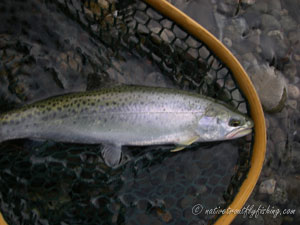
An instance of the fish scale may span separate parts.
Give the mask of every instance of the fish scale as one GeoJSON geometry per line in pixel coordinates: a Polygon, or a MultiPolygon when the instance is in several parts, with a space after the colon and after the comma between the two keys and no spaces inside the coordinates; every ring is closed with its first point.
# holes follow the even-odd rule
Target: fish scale
{"type": "Polygon", "coordinates": [[[70,94],[49,98],[0,115],[0,141],[22,138],[36,138],[64,142],[94,144],[102,143],[114,147],[106,148],[110,157],[116,158],[110,154],[118,152],[118,157],[122,145],[148,145],[173,143],[179,145],[188,145],[195,141],[210,141],[228,139],[229,132],[232,138],[237,135],[232,132],[240,133],[252,127],[253,125],[250,119],[239,113],[233,111],[215,100],[198,94],[175,89],[152,87],[130,86],[120,86],[96,91],[70,94]],[[234,127],[230,126],[229,121],[232,117],[238,118],[242,126],[234,127]]]}

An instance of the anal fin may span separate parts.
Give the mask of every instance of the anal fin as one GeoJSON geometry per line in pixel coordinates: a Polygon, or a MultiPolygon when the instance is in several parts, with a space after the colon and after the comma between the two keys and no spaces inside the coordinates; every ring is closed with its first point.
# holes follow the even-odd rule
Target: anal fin
{"type": "Polygon", "coordinates": [[[184,149],[188,146],[197,141],[199,138],[198,136],[195,136],[193,137],[187,141],[182,143],[180,143],[180,145],[174,149],[173,149],[169,152],[176,152],[180,151],[184,149]]]}

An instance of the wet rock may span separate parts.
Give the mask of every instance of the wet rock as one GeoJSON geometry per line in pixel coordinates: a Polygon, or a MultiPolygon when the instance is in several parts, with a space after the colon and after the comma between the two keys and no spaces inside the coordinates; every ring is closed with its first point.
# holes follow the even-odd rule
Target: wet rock
{"type": "Polygon", "coordinates": [[[242,18],[237,18],[232,20],[232,23],[235,29],[240,35],[240,36],[244,37],[248,35],[249,31],[249,28],[247,22],[244,18],[240,17],[242,18]]]}
{"type": "Polygon", "coordinates": [[[275,51],[274,49],[276,44],[273,39],[265,34],[264,34],[260,36],[260,46],[259,46],[261,51],[260,51],[262,56],[267,62],[271,63],[275,58],[275,51]]]}
{"type": "Polygon", "coordinates": [[[261,183],[259,187],[259,193],[263,194],[267,193],[265,194],[273,194],[275,190],[276,182],[276,180],[272,178],[273,179],[269,179],[262,182],[261,183]]]}
{"type": "Polygon", "coordinates": [[[237,4],[234,3],[234,1],[227,3],[220,1],[218,1],[217,10],[219,13],[229,16],[233,16],[236,12],[237,8],[237,4]]]}
{"type": "Polygon", "coordinates": [[[243,65],[247,72],[247,68],[251,66],[258,66],[258,63],[256,57],[253,55],[254,54],[250,52],[245,54],[241,57],[243,57],[243,62],[242,60],[243,65]]]}
{"type": "Polygon", "coordinates": [[[300,201],[300,188],[299,190],[300,184],[300,180],[298,175],[298,177],[294,177],[290,176],[291,177],[287,177],[287,192],[290,200],[291,199],[292,199],[294,203],[299,205],[300,201]]]}
{"type": "Polygon", "coordinates": [[[253,10],[247,10],[243,16],[246,20],[248,24],[251,29],[258,29],[261,25],[261,13],[257,12],[259,11],[253,10]]]}
{"type": "Polygon", "coordinates": [[[180,9],[199,23],[215,35],[217,35],[218,31],[217,25],[216,22],[214,15],[214,7],[211,1],[202,0],[194,1],[172,0],[172,4],[180,9]]]}
{"type": "Polygon", "coordinates": [[[254,29],[256,30],[251,30],[251,31],[248,36],[247,39],[248,41],[252,43],[256,46],[258,46],[260,44],[260,40],[261,30],[259,29],[254,29]]]}
{"type": "Polygon", "coordinates": [[[288,195],[286,190],[282,188],[277,187],[274,192],[270,197],[270,202],[273,204],[283,204],[287,203],[288,199],[288,195]]]}
{"type": "Polygon", "coordinates": [[[296,61],[300,61],[300,54],[294,54],[294,58],[296,61]]]}
{"type": "Polygon", "coordinates": [[[262,17],[262,27],[267,30],[269,30],[280,29],[281,27],[280,23],[277,20],[274,16],[267,14],[263,14],[262,17]]]}
{"type": "Polygon", "coordinates": [[[294,79],[296,74],[297,74],[297,68],[295,64],[296,63],[288,63],[290,64],[286,64],[284,67],[283,74],[289,78],[292,79],[294,79]]]}
{"type": "Polygon", "coordinates": [[[297,108],[297,100],[289,100],[288,99],[287,104],[291,109],[296,110],[297,108]]]}
{"type": "Polygon", "coordinates": [[[268,225],[281,225],[282,223],[282,219],[281,215],[277,214],[278,212],[279,214],[280,210],[278,207],[270,207],[273,208],[275,210],[275,214],[274,215],[272,214],[266,214],[262,215],[263,219],[264,219],[264,223],[268,225]]]}
{"type": "Polygon", "coordinates": [[[254,71],[250,71],[251,77],[259,96],[265,111],[270,112],[277,112],[281,111],[284,106],[285,101],[287,96],[286,85],[285,81],[282,75],[279,71],[275,71],[274,67],[271,67],[267,65],[262,65],[262,66],[254,68],[254,71]]]}
{"type": "Polygon", "coordinates": [[[297,23],[288,15],[284,15],[286,16],[282,16],[280,20],[281,26],[285,32],[287,31],[296,30],[297,26],[297,23]]]}
{"type": "Polygon", "coordinates": [[[286,140],[286,133],[279,127],[277,127],[277,129],[276,127],[272,133],[271,139],[272,139],[274,143],[277,143],[282,142],[286,140]]]}
{"type": "Polygon", "coordinates": [[[256,1],[257,0],[241,0],[241,3],[244,4],[249,5],[253,5],[256,1]]]}
{"type": "Polygon", "coordinates": [[[266,13],[268,10],[268,3],[264,1],[258,1],[257,3],[253,5],[253,9],[256,11],[258,11],[262,13],[266,13]]]}
{"type": "Polygon", "coordinates": [[[295,85],[291,84],[289,84],[288,87],[288,95],[290,98],[297,99],[299,98],[300,94],[299,88],[295,85]]]}
{"type": "Polygon", "coordinates": [[[300,30],[298,29],[299,30],[290,31],[288,34],[288,38],[291,43],[291,44],[295,44],[299,42],[300,40],[300,30]]]}
{"type": "Polygon", "coordinates": [[[282,7],[281,8],[281,4],[280,0],[269,0],[265,1],[268,3],[268,10],[274,13],[274,11],[278,11],[278,12],[280,11],[282,7]]]}
{"type": "Polygon", "coordinates": [[[282,31],[278,30],[272,30],[268,32],[267,35],[269,36],[273,36],[277,38],[278,39],[283,40],[284,39],[284,35],[282,31]]]}
{"type": "Polygon", "coordinates": [[[292,163],[295,170],[298,171],[300,170],[300,153],[299,148],[300,150],[300,144],[298,143],[294,143],[294,147],[291,154],[292,154],[292,160],[291,164],[292,163]]]}
{"type": "Polygon", "coordinates": [[[228,48],[232,47],[232,42],[230,38],[225,37],[223,38],[223,42],[228,48]]]}
{"type": "Polygon", "coordinates": [[[243,225],[264,225],[265,223],[263,217],[261,215],[257,215],[257,217],[255,218],[248,219],[247,221],[242,224],[243,225]]]}

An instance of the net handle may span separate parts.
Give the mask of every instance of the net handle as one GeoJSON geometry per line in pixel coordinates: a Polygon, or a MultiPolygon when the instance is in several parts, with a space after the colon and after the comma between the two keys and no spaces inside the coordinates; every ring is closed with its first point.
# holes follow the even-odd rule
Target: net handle
{"type": "Polygon", "coordinates": [[[253,152],[251,160],[251,166],[249,171],[247,177],[242,184],[239,191],[232,202],[227,209],[233,209],[228,213],[223,215],[213,224],[218,225],[223,225],[230,224],[237,214],[232,212],[235,210],[239,210],[243,207],[253,190],[259,177],[264,162],[266,147],[266,133],[265,120],[262,107],[256,91],[249,77],[239,62],[227,48],[216,38],[208,31],[184,13],[165,0],[143,0],[164,15],[169,18],[182,27],[188,32],[205,44],[231,71],[241,90],[247,99],[250,106],[250,113],[254,123],[254,137],[253,152]]]}

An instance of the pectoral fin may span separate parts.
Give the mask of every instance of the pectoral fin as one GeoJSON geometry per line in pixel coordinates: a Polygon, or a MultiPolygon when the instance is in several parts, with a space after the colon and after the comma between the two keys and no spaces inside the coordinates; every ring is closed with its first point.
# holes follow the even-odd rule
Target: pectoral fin
{"type": "Polygon", "coordinates": [[[194,137],[185,142],[181,143],[180,144],[179,146],[172,150],[170,151],[173,152],[177,152],[182,150],[193,143],[197,141],[199,138],[198,136],[194,136],[194,137]]]}
{"type": "Polygon", "coordinates": [[[102,150],[102,156],[107,166],[108,165],[109,167],[113,167],[113,168],[119,165],[120,164],[121,156],[121,146],[119,145],[104,145],[104,148],[102,150]]]}

